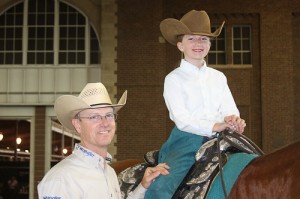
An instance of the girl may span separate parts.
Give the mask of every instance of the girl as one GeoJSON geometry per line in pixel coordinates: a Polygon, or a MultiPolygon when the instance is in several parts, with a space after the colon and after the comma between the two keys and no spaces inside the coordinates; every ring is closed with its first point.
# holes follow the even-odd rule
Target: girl
{"type": "Polygon", "coordinates": [[[168,42],[176,46],[184,56],[180,63],[179,67],[175,69],[166,76],[164,86],[164,97],[166,105],[169,111],[170,119],[176,124],[168,139],[161,149],[159,155],[159,162],[165,162],[170,166],[169,175],[158,177],[145,194],[145,199],[170,199],[185,176],[195,161],[195,154],[204,141],[215,135],[215,133],[229,128],[242,134],[246,125],[244,120],[239,117],[239,112],[233,98],[227,83],[227,79],[223,73],[207,66],[205,59],[211,47],[210,38],[218,37],[225,22],[215,32],[211,33],[210,20],[205,11],[198,11],[192,10],[186,14],[179,20],[169,18],[162,21],[160,25],[161,33],[168,42]]]}

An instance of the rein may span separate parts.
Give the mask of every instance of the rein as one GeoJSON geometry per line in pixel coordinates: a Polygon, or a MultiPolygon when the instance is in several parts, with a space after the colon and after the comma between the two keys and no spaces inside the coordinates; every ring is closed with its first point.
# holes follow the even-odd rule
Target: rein
{"type": "Polygon", "coordinates": [[[228,199],[228,196],[226,190],[224,178],[223,173],[220,144],[220,137],[221,137],[232,146],[246,153],[251,154],[256,154],[259,156],[264,155],[264,152],[251,140],[245,136],[234,131],[226,130],[217,133],[217,142],[218,154],[219,168],[222,185],[223,191],[225,198],[226,199],[228,199]],[[243,147],[235,142],[232,141],[233,138],[234,140],[235,139],[246,147],[243,147]],[[230,137],[232,138],[231,140],[230,137]]]}

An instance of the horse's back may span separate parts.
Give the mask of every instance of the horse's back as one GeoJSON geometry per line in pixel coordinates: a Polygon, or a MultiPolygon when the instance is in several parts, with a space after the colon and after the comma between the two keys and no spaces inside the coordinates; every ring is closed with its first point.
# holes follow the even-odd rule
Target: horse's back
{"type": "Polygon", "coordinates": [[[117,175],[121,172],[130,167],[143,162],[145,161],[142,159],[125,159],[127,160],[122,160],[115,162],[114,162],[110,165],[115,171],[117,175]]]}
{"type": "Polygon", "coordinates": [[[232,199],[241,199],[239,198],[248,199],[253,198],[257,199],[264,198],[262,199],[291,198],[298,198],[300,195],[300,152],[300,141],[299,141],[286,147],[280,149],[272,153],[257,158],[250,163],[242,172],[238,178],[236,182],[232,188],[229,198],[232,199]]]}

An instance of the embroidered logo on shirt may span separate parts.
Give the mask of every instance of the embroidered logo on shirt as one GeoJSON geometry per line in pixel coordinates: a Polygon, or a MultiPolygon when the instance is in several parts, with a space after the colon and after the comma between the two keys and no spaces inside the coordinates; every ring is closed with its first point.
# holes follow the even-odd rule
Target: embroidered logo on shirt
{"type": "Polygon", "coordinates": [[[112,160],[111,158],[107,157],[105,157],[105,160],[109,162],[113,161],[112,160]]]}
{"type": "Polygon", "coordinates": [[[76,145],[76,149],[81,151],[88,156],[94,157],[95,155],[91,152],[87,150],[79,145],[76,145]]]}
{"type": "Polygon", "coordinates": [[[43,199],[61,199],[63,197],[55,196],[43,196],[43,199]]]}

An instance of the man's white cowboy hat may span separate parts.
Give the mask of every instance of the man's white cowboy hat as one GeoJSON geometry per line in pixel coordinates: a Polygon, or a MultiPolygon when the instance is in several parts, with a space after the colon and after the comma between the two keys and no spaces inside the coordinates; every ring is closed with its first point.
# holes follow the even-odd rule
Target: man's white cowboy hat
{"type": "Polygon", "coordinates": [[[223,21],[222,25],[215,31],[212,34],[211,30],[210,21],[209,17],[205,11],[199,11],[193,10],[187,13],[179,20],[172,18],[168,18],[164,20],[160,23],[160,29],[163,36],[168,42],[174,45],[176,45],[178,41],[178,36],[183,35],[189,34],[190,35],[201,35],[211,37],[216,37],[220,34],[222,29],[225,22],[223,21]]]}
{"type": "Polygon", "coordinates": [[[98,82],[99,83],[88,83],[81,92],[78,97],[71,95],[63,95],[58,98],[55,102],[54,107],[57,117],[61,124],[71,130],[75,130],[75,129],[72,123],[72,119],[81,111],[87,109],[91,109],[105,107],[114,107],[114,113],[118,112],[126,103],[127,95],[127,91],[125,91],[117,104],[112,104],[111,100],[107,91],[105,87],[102,83],[98,82]]]}

